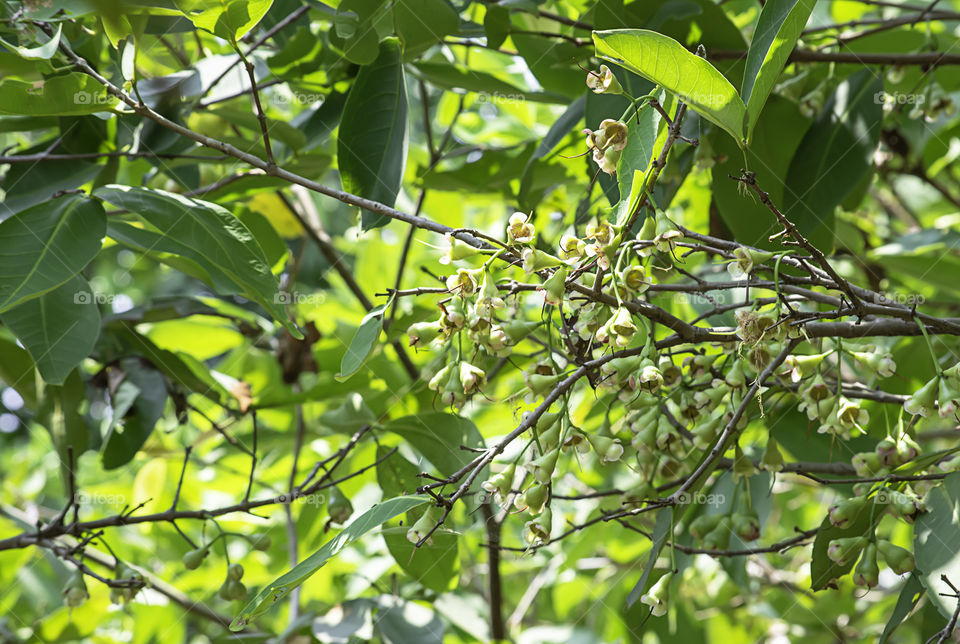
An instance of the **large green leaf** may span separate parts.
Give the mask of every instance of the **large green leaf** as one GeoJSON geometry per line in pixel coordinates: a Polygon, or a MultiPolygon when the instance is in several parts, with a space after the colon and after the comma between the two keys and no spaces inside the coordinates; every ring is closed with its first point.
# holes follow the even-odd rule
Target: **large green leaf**
{"type": "Polygon", "coordinates": [[[339,380],[345,380],[357,372],[364,364],[376,347],[383,327],[385,314],[393,298],[387,302],[378,306],[368,312],[363,319],[344,355],[341,362],[340,372],[335,376],[339,380]]]}
{"type": "Polygon", "coordinates": [[[894,631],[907,617],[922,596],[924,591],[923,585],[916,573],[912,573],[903,585],[896,604],[877,644],[886,644],[894,631]]]}
{"type": "Polygon", "coordinates": [[[407,537],[407,526],[384,528],[383,533],[387,548],[399,566],[412,578],[420,582],[424,587],[440,593],[450,590],[459,576],[460,563],[458,546],[459,540],[457,532],[440,528],[431,536],[432,544],[426,544],[418,548],[407,537]]]}
{"type": "Polygon", "coordinates": [[[944,618],[949,620],[956,608],[957,600],[950,597],[944,597],[940,593],[953,593],[940,577],[944,575],[956,585],[960,579],[960,550],[956,547],[960,540],[960,473],[953,473],[946,477],[941,485],[930,490],[925,499],[926,512],[917,517],[914,528],[914,551],[918,575],[926,590],[928,599],[934,603],[944,618]]]}
{"type": "Polygon", "coordinates": [[[830,252],[834,244],[833,224],[835,219],[834,211],[848,193],[856,187],[872,166],[872,158],[880,136],[883,116],[882,105],[874,98],[883,88],[883,81],[870,70],[862,70],[844,81],[831,96],[820,115],[805,135],[792,161],[788,172],[782,209],[785,215],[817,246],[824,252],[830,252]]]}
{"type": "Polygon", "coordinates": [[[105,232],[105,212],[97,201],[73,194],[36,205],[0,222],[0,253],[4,266],[0,274],[0,312],[53,289],[79,273],[99,252],[105,232]]]}
{"type": "Polygon", "coordinates": [[[150,436],[157,421],[163,413],[167,398],[166,382],[162,374],[151,365],[136,357],[122,359],[120,365],[124,378],[121,385],[127,384],[123,391],[113,397],[113,415],[111,425],[104,439],[101,456],[104,469],[112,469],[122,466],[132,459],[150,436]]]}
{"type": "Polygon", "coordinates": [[[432,501],[428,495],[413,495],[389,499],[378,504],[358,517],[335,537],[292,569],[263,588],[240,612],[230,625],[231,630],[240,631],[254,618],[264,613],[272,606],[284,598],[290,591],[299,586],[349,544],[371,530],[391,519],[413,508],[432,501]]]}
{"type": "Polygon", "coordinates": [[[28,60],[46,60],[51,58],[56,52],[59,45],[62,29],[62,23],[57,25],[57,30],[44,44],[34,47],[30,47],[13,45],[0,38],[0,43],[21,57],[28,60]]]}
{"type": "Polygon", "coordinates": [[[82,276],[78,275],[58,287],[9,309],[0,316],[0,320],[13,331],[34,359],[40,374],[47,383],[59,385],[63,383],[72,370],[92,351],[100,332],[100,312],[89,284],[82,276]]]}
{"type": "MultiPolygon", "coordinates": [[[[339,129],[338,142],[339,169],[344,190],[393,207],[400,189],[407,157],[407,119],[408,105],[399,42],[394,38],[388,38],[381,43],[379,56],[372,64],[362,67],[347,98],[339,129]]],[[[385,225],[390,218],[363,213],[362,220],[364,229],[385,225]]]]}
{"type": "Polygon", "coordinates": [[[274,0],[178,0],[176,4],[183,11],[185,16],[199,28],[210,32],[230,42],[235,43],[253,28],[264,17],[274,0]]]}
{"type": "Polygon", "coordinates": [[[384,424],[384,429],[396,433],[408,442],[443,474],[451,474],[471,461],[475,455],[470,451],[461,449],[461,445],[476,449],[484,447],[483,439],[474,423],[468,419],[452,414],[437,412],[429,412],[420,414],[401,417],[389,421],[384,424]]]}
{"type": "Polygon", "coordinates": [[[126,227],[130,237],[120,241],[129,242],[147,249],[173,253],[191,260],[206,270],[218,291],[228,293],[239,292],[259,304],[285,326],[298,339],[303,337],[287,315],[278,290],[278,285],[263,251],[250,231],[241,220],[225,209],[215,204],[158,190],[112,185],[96,190],[96,196],[136,214],[153,227],[156,231],[126,227]]]}
{"type": "Polygon", "coordinates": [[[447,0],[397,0],[393,6],[394,18],[396,31],[403,45],[403,54],[405,59],[410,60],[427,50],[431,46],[443,40],[445,36],[454,33],[458,30],[460,22],[458,13],[447,0]]]}
{"type": "Polygon", "coordinates": [[[816,0],[768,0],[762,9],[748,53],[741,92],[741,97],[746,106],[745,138],[749,144],[761,111],[770,93],[816,4],[816,0]]]}
{"type": "MultiPolygon", "coordinates": [[[[743,153],[730,138],[715,130],[707,139],[718,159],[712,170],[711,193],[720,217],[735,239],[742,243],[767,248],[780,248],[779,239],[772,244],[767,238],[781,229],[774,215],[758,200],[743,192],[740,184],[730,178],[738,176],[745,166],[743,153]]],[[[775,204],[783,204],[785,179],[792,159],[809,124],[793,102],[775,95],[771,97],[757,125],[753,144],[748,149],[746,166],[755,173],[757,183],[768,193],[775,204]]],[[[805,221],[800,232],[810,233],[805,221]]]]}
{"type": "Polygon", "coordinates": [[[677,95],[704,117],[720,126],[739,142],[743,139],[743,130],[745,107],[735,89],[720,72],[707,61],[690,52],[676,40],[655,32],[641,29],[620,29],[593,32],[597,56],[622,66],[658,84],[677,95]]]}
{"type": "Polygon", "coordinates": [[[83,115],[109,111],[118,104],[118,100],[107,93],[103,86],[92,77],[82,73],[71,73],[30,82],[8,77],[0,83],[0,114],[26,115],[33,116],[83,115]]]}

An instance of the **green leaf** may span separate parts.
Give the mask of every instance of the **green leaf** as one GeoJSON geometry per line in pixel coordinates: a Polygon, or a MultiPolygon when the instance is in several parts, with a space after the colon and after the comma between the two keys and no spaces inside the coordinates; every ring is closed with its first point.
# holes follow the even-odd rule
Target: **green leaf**
{"type": "Polygon", "coordinates": [[[528,202],[528,198],[539,161],[548,155],[569,133],[584,117],[585,97],[581,96],[573,102],[553,124],[528,160],[521,177],[521,182],[518,199],[523,209],[532,209],[535,205],[528,202]]]}
{"type": "Polygon", "coordinates": [[[746,105],[746,119],[744,130],[746,141],[750,143],[756,122],[767,99],[816,4],[816,0],[768,0],[762,9],[748,53],[741,92],[741,97],[746,105]]]}
{"type": "Polygon", "coordinates": [[[375,631],[384,644],[443,644],[445,625],[433,610],[416,602],[409,601],[385,593],[376,599],[379,606],[374,622],[375,631]]]}
{"type": "Polygon", "coordinates": [[[640,198],[643,181],[655,158],[658,140],[658,130],[662,120],[659,112],[646,105],[639,113],[639,117],[630,121],[627,143],[617,166],[617,180],[621,199],[614,209],[612,219],[619,225],[625,223],[640,198]]]}
{"type": "Polygon", "coordinates": [[[459,576],[460,563],[458,545],[459,541],[458,534],[452,530],[438,529],[431,537],[433,543],[418,548],[407,539],[407,527],[402,526],[384,529],[383,534],[387,547],[397,564],[412,578],[418,581],[425,587],[439,593],[446,592],[452,588],[459,576]]]}
{"type": "Polygon", "coordinates": [[[105,212],[97,201],[73,194],[36,205],[0,222],[0,255],[3,259],[4,267],[0,274],[0,313],[55,288],[80,272],[99,252],[105,232],[105,212]]]}
{"type": "Polygon", "coordinates": [[[427,50],[431,46],[443,40],[445,36],[456,32],[460,25],[459,15],[447,0],[396,0],[393,6],[395,28],[402,44],[404,59],[410,60],[427,50]]]}
{"type": "Polygon", "coordinates": [[[652,535],[652,541],[647,564],[640,578],[628,595],[626,602],[627,609],[633,606],[647,587],[647,582],[655,566],[657,560],[669,536],[673,522],[674,507],[666,507],[657,511],[656,521],[652,535]]]}
{"type": "Polygon", "coordinates": [[[392,296],[387,302],[372,309],[364,317],[342,359],[340,370],[336,377],[340,381],[346,380],[360,369],[369,357],[375,348],[383,327],[385,313],[392,301],[392,296]]]}
{"type": "Polygon", "coordinates": [[[60,460],[61,475],[65,484],[70,480],[68,447],[72,448],[75,463],[91,445],[91,431],[84,417],[80,412],[81,407],[86,401],[86,384],[78,370],[73,370],[61,385],[48,385],[43,388],[43,399],[40,401],[36,421],[49,431],[60,460]]]}
{"type": "Polygon", "coordinates": [[[904,620],[907,617],[921,597],[924,590],[922,583],[916,573],[912,573],[903,586],[893,610],[880,638],[877,644],[885,644],[894,631],[904,620]]]}
{"type": "Polygon", "coordinates": [[[343,404],[336,408],[324,412],[318,419],[318,424],[335,432],[351,434],[365,426],[374,424],[377,420],[375,415],[363,401],[363,396],[355,392],[347,397],[343,404]]]}
{"type": "Polygon", "coordinates": [[[49,38],[47,42],[42,45],[31,48],[13,45],[0,38],[0,43],[21,57],[28,60],[48,60],[55,54],[59,45],[62,29],[62,23],[59,23],[55,34],[49,38]]]}
{"type": "Polygon", "coordinates": [[[79,73],[71,73],[30,82],[8,77],[0,83],[0,114],[26,115],[31,116],[83,115],[111,111],[119,101],[108,94],[105,88],[91,76],[79,73]]]}
{"type": "Polygon", "coordinates": [[[26,409],[36,410],[38,404],[34,362],[30,354],[19,346],[9,329],[5,332],[0,331],[0,354],[3,358],[0,362],[0,380],[6,385],[13,388],[22,396],[26,409]]]}
{"type": "Polygon", "coordinates": [[[745,106],[734,88],[720,72],[708,62],[690,52],[674,39],[652,31],[637,29],[620,29],[594,32],[593,37],[598,57],[622,66],[660,85],[665,89],[677,95],[704,117],[718,125],[730,134],[738,143],[742,142],[745,106]]]}
{"type": "Polygon", "coordinates": [[[487,46],[494,48],[499,48],[503,43],[510,32],[512,27],[508,8],[504,6],[491,4],[486,6],[486,11],[484,17],[484,28],[487,39],[487,46]]]}
{"type": "MultiPolygon", "coordinates": [[[[157,421],[163,414],[167,398],[166,382],[161,372],[137,357],[122,359],[119,368],[124,376],[124,382],[130,382],[139,392],[131,407],[128,400],[114,398],[115,412],[119,408],[126,407],[128,411],[121,425],[116,414],[111,427],[104,439],[101,455],[101,459],[104,469],[111,470],[126,464],[132,459],[147,440],[152,432],[157,421]]],[[[128,388],[127,393],[132,392],[132,388],[128,388]]]]}
{"type": "MultiPolygon", "coordinates": [[[[847,528],[836,527],[830,522],[829,517],[825,517],[818,531],[814,541],[811,562],[811,587],[815,591],[830,587],[835,580],[848,573],[854,566],[857,558],[853,558],[842,565],[836,564],[826,555],[830,542],[838,538],[845,538],[859,536],[868,536],[872,526],[873,512],[872,504],[865,504],[847,528]]],[[[882,517],[882,513],[877,511],[877,522],[882,517]]]]}
{"type": "Polygon", "coordinates": [[[755,173],[757,182],[768,193],[774,204],[784,204],[784,183],[791,161],[809,123],[800,113],[795,103],[774,94],[770,99],[757,124],[753,142],[747,151],[747,162],[745,167],[743,151],[721,132],[715,131],[702,143],[713,147],[714,156],[719,159],[712,169],[711,193],[720,217],[735,239],[742,243],[767,248],[780,248],[779,241],[771,243],[767,238],[781,229],[774,215],[758,200],[740,190],[740,184],[729,177],[739,176],[742,168],[747,167],[755,173]]]}
{"type": "Polygon", "coordinates": [[[272,606],[284,598],[290,591],[299,586],[345,547],[366,533],[393,518],[411,509],[433,500],[428,495],[413,495],[394,498],[379,503],[358,517],[335,537],[292,569],[263,588],[240,612],[230,625],[230,629],[234,631],[242,630],[254,618],[266,612],[272,606]]]}
{"type": "Polygon", "coordinates": [[[914,527],[914,551],[919,578],[927,592],[927,597],[947,620],[951,617],[956,608],[957,600],[950,597],[943,597],[940,593],[952,594],[951,590],[940,578],[945,575],[956,585],[960,579],[960,551],[956,548],[960,540],[960,473],[952,473],[943,480],[942,484],[931,489],[925,497],[926,512],[917,517],[914,527]]]}
{"type": "Polygon", "coordinates": [[[420,485],[419,474],[421,470],[414,465],[398,452],[390,453],[391,449],[383,445],[377,445],[377,456],[378,464],[376,468],[377,481],[384,495],[390,497],[403,495],[406,491],[414,489],[420,485]]]}
{"type": "Polygon", "coordinates": [[[177,0],[176,4],[183,12],[185,16],[199,28],[210,32],[234,44],[252,29],[263,17],[273,4],[273,0],[177,0]]]}
{"type": "MultiPolygon", "coordinates": [[[[344,190],[392,207],[399,192],[407,157],[407,98],[399,42],[394,38],[388,38],[381,43],[379,56],[372,64],[362,67],[347,98],[338,134],[338,151],[339,169],[344,190]]],[[[363,212],[362,221],[364,229],[379,227],[389,222],[389,218],[363,212]]]]}
{"type": "MultiPolygon", "coordinates": [[[[278,285],[263,251],[250,231],[239,218],[217,204],[189,198],[159,190],[113,185],[96,190],[96,196],[136,214],[160,233],[128,226],[122,229],[131,235],[119,240],[149,250],[168,252],[188,258],[206,270],[218,292],[227,293],[239,292],[265,309],[295,337],[299,339],[303,337],[288,316],[278,290],[278,285]]],[[[111,225],[111,237],[117,228],[111,225]]]]}
{"type": "Polygon", "coordinates": [[[412,445],[418,452],[428,459],[440,473],[451,474],[467,464],[473,459],[473,454],[469,451],[461,449],[461,445],[478,449],[484,447],[484,441],[474,423],[470,420],[457,415],[439,412],[430,412],[393,419],[383,424],[383,428],[399,435],[412,445]]]}
{"type": "Polygon", "coordinates": [[[0,320],[13,331],[34,359],[41,376],[47,383],[60,385],[80,362],[93,350],[100,332],[100,313],[89,284],[82,276],[78,275],[58,287],[9,309],[0,316],[0,320]]]}
{"type": "Polygon", "coordinates": [[[834,212],[845,196],[855,188],[872,166],[872,158],[880,137],[883,115],[882,106],[874,96],[883,89],[883,80],[870,70],[862,70],[844,81],[830,97],[821,114],[804,136],[788,170],[782,211],[812,243],[826,253],[831,252],[835,240],[833,232],[834,212]]]}

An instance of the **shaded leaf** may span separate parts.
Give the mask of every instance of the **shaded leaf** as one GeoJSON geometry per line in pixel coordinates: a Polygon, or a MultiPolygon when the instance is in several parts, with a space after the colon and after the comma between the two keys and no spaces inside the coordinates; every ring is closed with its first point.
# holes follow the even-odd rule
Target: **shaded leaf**
{"type": "Polygon", "coordinates": [[[749,144],[758,118],[765,103],[816,4],[816,0],[770,0],[763,5],[747,56],[744,80],[741,89],[741,97],[746,106],[745,138],[749,144]]]}
{"type": "MultiPolygon", "coordinates": [[[[381,42],[379,55],[374,62],[361,68],[346,100],[338,137],[338,154],[339,168],[343,190],[393,207],[399,192],[407,157],[407,118],[408,106],[399,43],[394,37],[381,42]]],[[[389,222],[389,218],[364,212],[362,216],[362,228],[367,229],[382,226],[389,222]]]]}
{"type": "Polygon", "coordinates": [[[47,383],[60,385],[80,362],[93,350],[100,332],[101,315],[88,281],[78,275],[58,287],[9,309],[0,315],[0,320],[14,332],[33,358],[40,374],[47,383]]]}
{"type": "Polygon", "coordinates": [[[70,195],[39,204],[0,222],[0,257],[3,257],[4,269],[0,273],[0,312],[53,289],[79,273],[99,251],[105,232],[105,214],[101,205],[93,200],[77,195],[70,195]]]}

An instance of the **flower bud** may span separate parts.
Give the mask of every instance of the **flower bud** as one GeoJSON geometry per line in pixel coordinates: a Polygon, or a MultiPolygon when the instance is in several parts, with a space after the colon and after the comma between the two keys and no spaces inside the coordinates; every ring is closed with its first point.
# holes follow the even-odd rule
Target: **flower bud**
{"type": "Polygon", "coordinates": [[[922,388],[913,394],[904,404],[904,408],[907,413],[914,415],[919,415],[925,418],[931,416],[936,406],[936,397],[938,392],[940,376],[936,376],[925,384],[922,388]]]}
{"type": "Polygon", "coordinates": [[[499,502],[503,503],[510,493],[512,489],[513,482],[515,478],[517,467],[515,463],[511,463],[508,467],[481,484],[482,489],[490,493],[493,493],[499,502]]]}
{"type": "Polygon", "coordinates": [[[756,540],[760,535],[759,519],[756,515],[740,514],[734,514],[732,517],[732,526],[734,531],[741,540],[745,542],[756,540]]]}
{"type": "Polygon", "coordinates": [[[867,538],[864,536],[856,536],[852,537],[838,538],[830,541],[827,551],[827,555],[829,559],[838,565],[844,565],[856,557],[867,544],[867,538]]]}
{"type": "Polygon", "coordinates": [[[267,535],[261,535],[261,536],[253,538],[251,542],[253,548],[259,551],[265,551],[269,550],[272,542],[270,537],[267,535]]]}
{"type": "Polygon", "coordinates": [[[549,268],[560,266],[563,262],[556,257],[538,249],[528,247],[524,249],[521,255],[522,261],[522,268],[528,274],[549,268]]]}
{"type": "Polygon", "coordinates": [[[878,584],[879,567],[877,561],[877,546],[872,542],[867,545],[861,558],[854,571],[853,580],[856,585],[872,588],[878,584]]]}
{"type": "Polygon", "coordinates": [[[657,248],[663,252],[671,252],[675,244],[683,235],[674,223],[662,212],[658,212],[656,216],[656,234],[653,240],[657,248]]]}
{"type": "Polygon", "coordinates": [[[552,478],[556,467],[560,452],[558,447],[547,452],[531,462],[531,470],[535,479],[542,483],[549,483],[552,478]]]}
{"type": "Polygon", "coordinates": [[[345,523],[353,513],[353,508],[351,502],[342,492],[338,486],[329,487],[327,508],[328,514],[331,521],[336,524],[341,525],[345,523]]]}
{"type": "Polygon", "coordinates": [[[238,563],[231,563],[228,567],[227,574],[229,579],[233,579],[238,581],[243,578],[244,570],[242,565],[238,563]]]}
{"type": "Polygon", "coordinates": [[[890,377],[896,372],[896,365],[890,353],[882,353],[875,351],[870,352],[850,352],[858,364],[872,371],[882,378],[890,377]]]}
{"type": "Polygon", "coordinates": [[[445,236],[445,248],[444,253],[439,260],[442,265],[448,265],[453,261],[465,259],[474,256],[479,253],[478,249],[471,245],[458,239],[448,232],[445,236]]]}
{"type": "Polygon", "coordinates": [[[208,553],[206,547],[201,547],[185,553],[182,559],[185,568],[192,570],[198,568],[208,553]]]}
{"type": "Polygon", "coordinates": [[[525,526],[524,538],[527,543],[531,545],[544,545],[549,543],[552,525],[552,510],[548,507],[543,510],[538,517],[526,523],[525,526]]]}
{"type": "Polygon", "coordinates": [[[861,511],[865,509],[871,501],[865,497],[853,497],[838,502],[831,506],[828,514],[831,524],[841,529],[849,527],[857,518],[861,511]]]}
{"type": "Polygon", "coordinates": [[[863,452],[854,455],[852,459],[852,464],[858,477],[872,477],[885,468],[881,456],[875,452],[863,452]]]}
{"type": "Polygon", "coordinates": [[[442,323],[438,320],[433,322],[421,322],[411,325],[408,329],[408,335],[410,339],[409,346],[418,346],[429,343],[438,337],[444,330],[442,323]]]}
{"type": "Polygon", "coordinates": [[[877,549],[884,560],[893,571],[898,574],[902,574],[913,571],[916,563],[913,554],[909,551],[903,548],[896,546],[889,541],[885,540],[878,540],[876,545],[877,549]]]}
{"type": "Polygon", "coordinates": [[[709,532],[704,536],[703,541],[704,548],[710,550],[722,550],[728,548],[732,527],[732,520],[727,516],[723,516],[714,529],[709,532]]]}
{"type": "MultiPolygon", "coordinates": [[[[426,535],[432,530],[437,522],[436,511],[436,506],[429,505],[423,514],[408,530],[406,536],[407,540],[411,543],[416,544],[426,535]]],[[[425,545],[433,545],[432,536],[425,541],[425,545]]]]}
{"type": "Polygon", "coordinates": [[[63,594],[68,607],[73,608],[79,607],[90,597],[81,570],[76,570],[68,580],[63,590],[63,594]]]}
{"type": "Polygon", "coordinates": [[[770,435],[767,442],[764,453],[761,460],[760,469],[770,472],[779,472],[783,470],[784,460],[776,440],[770,435]]]}
{"type": "Polygon", "coordinates": [[[702,539],[709,533],[717,527],[724,515],[716,514],[709,515],[703,514],[698,517],[691,522],[689,528],[689,533],[698,539],[702,539]]]}
{"type": "Polygon", "coordinates": [[[532,485],[514,499],[514,506],[519,510],[525,510],[532,516],[538,516],[543,510],[547,501],[548,489],[548,485],[539,482],[532,485]]]}
{"type": "Polygon", "coordinates": [[[651,606],[651,615],[658,617],[664,615],[668,611],[669,590],[669,586],[674,576],[674,571],[668,571],[657,580],[646,593],[641,596],[641,603],[651,606]]]}
{"type": "Polygon", "coordinates": [[[469,395],[480,389],[486,382],[486,375],[484,371],[465,361],[460,362],[459,372],[460,382],[464,393],[469,395]]]}
{"type": "Polygon", "coordinates": [[[938,390],[938,397],[939,413],[941,417],[945,418],[956,415],[958,407],[960,404],[960,391],[950,378],[941,378],[938,390]]]}
{"type": "Polygon", "coordinates": [[[602,463],[609,463],[619,461],[624,451],[619,439],[593,434],[586,434],[587,438],[602,463]]]}
{"type": "Polygon", "coordinates": [[[542,286],[538,286],[536,290],[544,292],[546,304],[553,306],[558,306],[562,303],[566,288],[566,280],[568,273],[567,269],[561,266],[544,282],[542,286]]]}
{"type": "Polygon", "coordinates": [[[753,463],[742,451],[738,442],[735,446],[735,453],[733,467],[733,478],[735,482],[751,477],[757,473],[757,470],[753,463]]]}

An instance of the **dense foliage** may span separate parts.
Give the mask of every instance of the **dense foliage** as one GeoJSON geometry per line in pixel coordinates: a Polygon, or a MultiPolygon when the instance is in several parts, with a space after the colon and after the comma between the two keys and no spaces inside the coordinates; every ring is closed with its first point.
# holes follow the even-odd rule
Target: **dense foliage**
{"type": "Polygon", "coordinates": [[[960,1],[802,0],[10,0],[0,14],[0,641],[583,642],[879,642],[960,641],[960,416],[960,279],[960,121],[953,103],[960,89],[960,1]]]}

